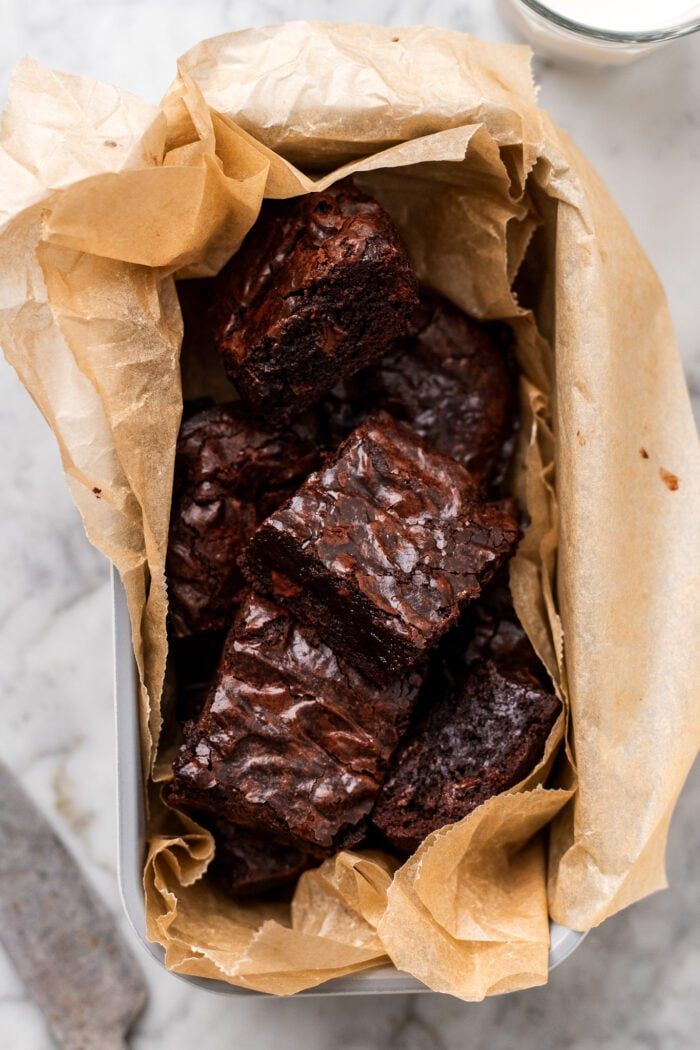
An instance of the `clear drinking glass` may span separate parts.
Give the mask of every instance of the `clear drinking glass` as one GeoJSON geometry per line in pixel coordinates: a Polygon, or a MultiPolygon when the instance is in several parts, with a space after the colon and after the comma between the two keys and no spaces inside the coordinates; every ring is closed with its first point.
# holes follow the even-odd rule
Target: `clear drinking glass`
{"type": "Polygon", "coordinates": [[[675,39],[700,29],[700,3],[693,3],[688,0],[505,0],[510,15],[535,47],[540,51],[574,60],[611,64],[623,64],[641,57],[675,39]]]}

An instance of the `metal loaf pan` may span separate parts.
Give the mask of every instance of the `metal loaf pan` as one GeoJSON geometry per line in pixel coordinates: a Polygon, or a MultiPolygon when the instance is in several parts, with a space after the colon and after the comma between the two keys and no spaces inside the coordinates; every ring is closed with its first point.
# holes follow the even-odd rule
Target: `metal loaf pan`
{"type": "MultiPolygon", "coordinates": [[[[131,640],[131,631],[125,594],[117,572],[112,567],[113,623],[117,759],[118,812],[118,870],[121,896],[128,919],[144,948],[164,967],[164,951],[160,945],[149,942],[146,937],[142,877],[145,854],[145,823],[137,705],[137,675],[131,640]]],[[[332,980],[323,985],[297,994],[304,996],[416,993],[424,993],[429,991],[419,980],[388,965],[379,968],[332,980]]],[[[565,960],[583,940],[585,934],[551,923],[549,962],[550,970],[565,960]]],[[[210,991],[233,995],[264,995],[223,982],[177,974],[182,979],[210,991]]]]}

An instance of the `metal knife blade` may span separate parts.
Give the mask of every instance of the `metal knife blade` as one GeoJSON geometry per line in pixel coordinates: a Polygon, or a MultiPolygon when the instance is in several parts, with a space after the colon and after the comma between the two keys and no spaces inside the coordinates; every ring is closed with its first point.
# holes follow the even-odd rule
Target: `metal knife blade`
{"type": "Polygon", "coordinates": [[[118,931],[114,919],[85,878],[76,861],[5,764],[0,759],[0,938],[30,994],[41,1008],[56,1041],[65,1050],[114,1050],[125,1045],[125,1034],[146,1003],[146,990],[143,977],[118,931]]]}

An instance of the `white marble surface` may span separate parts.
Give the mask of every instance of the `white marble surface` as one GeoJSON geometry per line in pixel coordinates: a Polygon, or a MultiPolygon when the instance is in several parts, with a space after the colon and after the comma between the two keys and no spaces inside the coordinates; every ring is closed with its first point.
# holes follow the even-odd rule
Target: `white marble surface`
{"type": "MultiPolygon", "coordinates": [[[[695,1046],[700,1019],[700,835],[700,777],[697,767],[681,798],[672,829],[669,859],[671,888],[605,923],[553,976],[548,987],[470,1006],[437,996],[289,1002],[216,997],[182,983],[159,969],[134,943],[151,990],[150,1005],[132,1038],[137,1050],[179,1050],[201,1041],[210,1050],[286,1047],[405,1050],[560,1046],[588,1050],[672,1050],[695,1046]]],[[[2,699],[0,754],[19,770],[27,787],[83,861],[89,874],[116,913],[120,912],[115,867],[114,759],[109,589],[105,562],[88,545],[62,479],[57,452],[42,420],[4,361],[0,366],[0,483],[2,491],[0,526],[0,695],[2,699]]],[[[700,352],[697,311],[700,270],[700,118],[700,35],[675,44],[637,65],[617,70],[559,69],[542,60],[536,63],[544,104],[587,153],[617,197],[666,284],[696,407],[700,404],[700,352]]],[[[200,38],[230,29],[300,17],[448,25],[495,39],[512,39],[493,2],[271,2],[246,3],[227,0],[1,0],[0,94],[4,95],[12,66],[25,53],[61,69],[116,82],[156,101],[172,76],[175,57],[200,38]]],[[[51,1045],[41,1017],[26,996],[8,961],[0,952],[0,1046],[5,1050],[44,1050],[51,1045]]]]}

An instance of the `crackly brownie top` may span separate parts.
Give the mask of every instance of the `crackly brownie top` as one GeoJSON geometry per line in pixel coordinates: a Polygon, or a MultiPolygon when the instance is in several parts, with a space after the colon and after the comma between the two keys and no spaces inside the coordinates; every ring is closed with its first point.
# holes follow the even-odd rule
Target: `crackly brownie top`
{"type": "Polygon", "coordinates": [[[393,620],[394,630],[412,637],[429,633],[434,625],[444,622],[446,610],[479,593],[485,566],[499,563],[512,549],[520,533],[516,522],[502,505],[477,502],[475,482],[469,473],[451,458],[429,451],[409,428],[381,412],[357,428],[327,465],[309,477],[301,488],[266,521],[264,528],[291,535],[306,555],[312,555],[333,576],[350,579],[362,595],[393,620]]]}
{"type": "Polygon", "coordinates": [[[371,411],[385,409],[398,419],[407,423],[433,449],[453,457],[477,477],[487,480],[496,470],[504,443],[511,433],[515,408],[515,370],[510,360],[507,329],[502,325],[486,324],[469,317],[448,301],[425,291],[418,309],[413,316],[409,333],[375,364],[338,385],[323,405],[331,432],[343,437],[371,411]]]}
{"type": "MultiPolygon", "coordinates": [[[[288,317],[296,313],[301,306],[308,307],[308,295],[328,277],[361,262],[383,263],[405,277],[407,307],[414,308],[416,300],[415,279],[397,231],[382,206],[346,181],[322,192],[305,195],[291,200],[265,202],[252,233],[217,278],[217,300],[212,310],[212,322],[225,346],[240,363],[246,356],[250,345],[263,335],[273,339],[288,317]]],[[[325,333],[329,353],[344,333],[334,331],[331,325],[325,333]]]]}
{"type": "Polygon", "coordinates": [[[281,839],[328,848],[337,843],[343,832],[359,823],[373,805],[389,757],[405,728],[422,679],[418,673],[408,674],[388,688],[378,688],[336,656],[310,629],[295,622],[286,612],[253,594],[244,603],[224,648],[223,659],[201,716],[185,728],[185,744],[175,762],[175,778],[167,792],[172,805],[208,809],[230,820],[245,824],[255,812],[261,825],[281,839]]]}
{"type": "Polygon", "coordinates": [[[457,675],[440,667],[426,683],[424,715],[397,750],[374,811],[373,821],[399,849],[412,850],[428,833],[465,816],[486,799],[517,784],[541,759],[547,738],[561,708],[558,698],[542,687],[526,665],[518,669],[501,666],[498,661],[487,659],[478,661],[457,675]]]}

